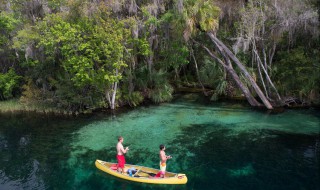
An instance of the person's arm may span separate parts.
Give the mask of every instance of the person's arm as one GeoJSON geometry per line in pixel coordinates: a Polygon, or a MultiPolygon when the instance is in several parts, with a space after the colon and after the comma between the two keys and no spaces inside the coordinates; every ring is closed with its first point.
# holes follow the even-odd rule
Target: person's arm
{"type": "Polygon", "coordinates": [[[161,160],[164,161],[165,161],[171,158],[171,156],[166,156],[165,153],[161,153],[161,160]]]}
{"type": "Polygon", "coordinates": [[[122,148],[120,148],[123,154],[127,153],[127,152],[129,149],[127,146],[124,150],[123,146],[120,147],[122,148]]]}

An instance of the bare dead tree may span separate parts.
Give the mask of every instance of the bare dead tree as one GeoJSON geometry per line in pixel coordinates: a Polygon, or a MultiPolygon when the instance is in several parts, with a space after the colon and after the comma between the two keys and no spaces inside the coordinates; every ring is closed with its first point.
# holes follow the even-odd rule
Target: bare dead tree
{"type": "Polygon", "coordinates": [[[286,0],[282,1],[272,0],[262,0],[254,1],[250,0],[240,13],[240,24],[237,38],[233,48],[236,53],[240,50],[245,52],[251,49],[252,53],[252,60],[258,70],[260,80],[264,88],[267,97],[270,98],[275,98],[278,102],[282,102],[281,97],[270,76],[270,72],[272,68],[272,62],[276,49],[278,43],[285,32],[289,33],[288,38],[289,44],[293,44],[295,39],[295,35],[297,32],[302,30],[311,34],[311,36],[317,36],[318,31],[315,27],[319,25],[316,18],[316,12],[307,1],[286,0]],[[274,96],[271,97],[271,95],[273,90],[274,96]],[[274,23],[271,25],[265,23],[274,23]]]}

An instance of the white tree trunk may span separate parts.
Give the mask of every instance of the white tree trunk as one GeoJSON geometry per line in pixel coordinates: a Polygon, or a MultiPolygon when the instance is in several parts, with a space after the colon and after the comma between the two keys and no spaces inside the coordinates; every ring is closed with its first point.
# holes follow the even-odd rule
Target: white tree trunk
{"type": "Polygon", "coordinates": [[[225,69],[232,77],[235,81],[237,85],[243,93],[246,98],[251,106],[261,106],[261,104],[254,98],[249,90],[246,85],[243,84],[238,75],[233,68],[230,61],[227,57],[226,59],[228,60],[227,63],[225,63],[220,59],[204,45],[197,42],[193,40],[195,42],[199,44],[207,51],[209,55],[225,68],[225,69]]]}
{"type": "MultiPolygon", "coordinates": [[[[108,90],[106,90],[106,97],[108,101],[110,108],[110,109],[114,110],[115,109],[116,95],[117,90],[118,82],[114,82],[111,86],[112,87],[108,90]],[[113,94],[111,95],[110,96],[110,91],[113,94]]],[[[116,69],[116,76],[118,76],[118,69],[116,69]]]]}
{"type": "Polygon", "coordinates": [[[207,34],[214,43],[217,46],[223,49],[224,52],[229,56],[231,60],[233,60],[240,70],[249,81],[252,86],[257,94],[260,98],[261,100],[268,109],[273,109],[272,105],[270,103],[266,97],[263,93],[260,88],[246,69],[243,65],[231,51],[217,38],[216,37],[213,33],[209,32],[207,34]]]}

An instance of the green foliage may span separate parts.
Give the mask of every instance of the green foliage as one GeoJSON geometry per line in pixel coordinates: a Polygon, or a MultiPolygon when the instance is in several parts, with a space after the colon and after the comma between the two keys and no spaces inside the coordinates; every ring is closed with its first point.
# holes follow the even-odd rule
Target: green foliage
{"type": "Polygon", "coordinates": [[[193,34],[197,34],[197,32],[202,31],[209,32],[213,32],[217,30],[219,25],[219,16],[221,11],[219,7],[215,6],[213,1],[211,0],[187,0],[184,4],[185,8],[183,13],[183,17],[185,21],[186,25],[185,32],[184,30],[184,35],[185,39],[189,39],[189,37],[193,34]]]}
{"type": "Polygon", "coordinates": [[[162,49],[162,51],[160,51],[159,57],[161,61],[159,61],[159,64],[160,68],[166,68],[167,70],[176,69],[180,67],[189,63],[188,56],[189,58],[189,52],[188,48],[183,42],[179,41],[168,42],[168,47],[162,49]]]}
{"type": "MultiPolygon", "coordinates": [[[[241,51],[237,53],[237,57],[240,61],[242,63],[248,67],[251,67],[251,69],[253,65],[252,64],[251,60],[250,53],[246,53],[246,52],[241,51]]],[[[250,68],[247,69],[250,70],[250,68]]]]}
{"type": "Polygon", "coordinates": [[[104,94],[103,94],[97,89],[91,86],[85,86],[81,87],[81,88],[74,85],[72,81],[64,80],[61,80],[57,81],[52,81],[52,82],[57,89],[56,90],[53,97],[55,105],[60,108],[65,108],[68,110],[83,111],[86,109],[93,109],[97,108],[106,107],[107,106],[105,101],[104,100],[104,94]],[[69,89],[71,88],[72,90],[69,89]]]}
{"type": "Polygon", "coordinates": [[[228,81],[227,81],[222,78],[220,78],[218,82],[217,80],[218,83],[217,88],[216,86],[215,91],[211,98],[211,101],[217,101],[219,100],[219,96],[224,95],[226,95],[226,91],[228,86],[228,81]]]}
{"type": "Polygon", "coordinates": [[[123,55],[124,49],[123,42],[128,34],[123,27],[123,23],[110,18],[107,20],[99,19],[99,25],[88,19],[82,20],[82,23],[69,23],[61,16],[57,14],[53,14],[46,17],[43,21],[38,24],[37,28],[40,34],[39,39],[38,48],[44,48],[48,61],[59,59],[59,62],[66,72],[71,74],[71,79],[76,86],[95,85],[104,88],[110,84],[121,79],[121,73],[118,71],[127,65],[123,62],[123,55]]]}
{"type": "Polygon", "coordinates": [[[22,96],[20,98],[20,102],[27,105],[42,101],[43,97],[41,90],[35,85],[31,79],[27,79],[27,83],[22,86],[23,92],[22,91],[22,96]]]}
{"type": "MultiPolygon", "coordinates": [[[[87,106],[91,107],[106,105],[100,101],[104,99],[105,93],[114,82],[119,82],[122,77],[122,71],[127,66],[124,60],[125,48],[125,44],[129,37],[129,31],[124,25],[124,21],[118,21],[105,15],[94,17],[94,19],[83,17],[78,18],[75,22],[70,22],[64,14],[49,14],[41,21],[37,22],[36,26],[30,27],[27,24],[25,28],[18,33],[13,47],[25,50],[32,44],[32,57],[28,57],[26,66],[29,68],[33,76],[34,80],[47,82],[55,92],[55,96],[52,102],[58,102],[58,104],[69,108],[87,106]],[[101,103],[93,103],[94,99],[99,99],[96,101],[101,103]],[[92,89],[86,91],[81,89],[92,89]]],[[[139,53],[144,54],[149,54],[145,39],[137,40],[141,48],[139,53]]],[[[53,92],[48,91],[45,95],[49,98],[53,96],[53,92]]],[[[47,83],[42,85],[48,86],[47,83]]]]}
{"type": "Polygon", "coordinates": [[[0,10],[0,53],[6,49],[10,46],[11,42],[10,39],[11,34],[17,26],[18,22],[19,21],[15,19],[12,14],[9,14],[5,12],[1,12],[0,10]]]}
{"type": "Polygon", "coordinates": [[[151,98],[153,102],[157,103],[166,102],[172,100],[173,97],[172,94],[174,90],[172,86],[171,85],[167,83],[157,88],[154,88],[150,93],[150,98],[151,98]]]}
{"type": "Polygon", "coordinates": [[[148,69],[146,65],[144,65],[140,67],[136,69],[135,68],[135,73],[134,73],[136,77],[135,82],[135,86],[136,84],[137,89],[144,90],[148,88],[149,81],[150,77],[148,69]]]}
{"type": "Polygon", "coordinates": [[[161,22],[157,19],[158,18],[149,13],[148,8],[146,7],[142,7],[142,12],[143,16],[147,19],[144,22],[144,23],[147,27],[152,26],[158,26],[160,23],[161,22]]]}
{"type": "Polygon", "coordinates": [[[3,101],[3,99],[8,99],[13,97],[13,93],[14,89],[18,87],[21,76],[17,75],[14,70],[15,69],[10,69],[7,73],[1,74],[0,72],[0,97],[3,101]]]}
{"type": "MultiPolygon", "coordinates": [[[[160,69],[159,71],[153,70],[152,75],[150,75],[150,74],[147,67],[145,66],[140,67],[140,68],[135,70],[135,75],[136,77],[134,81],[136,86],[136,89],[138,89],[143,92],[141,93],[139,93],[138,96],[129,95],[126,91],[124,96],[126,100],[136,102],[137,100],[140,104],[139,99],[143,97],[142,93],[144,94],[144,96],[148,96],[153,102],[158,103],[170,101],[173,97],[172,94],[174,90],[172,86],[170,84],[168,80],[168,73],[167,73],[160,69]]],[[[129,104],[133,104],[132,102],[129,104]]],[[[125,89],[127,88],[126,86],[125,89]]]]}
{"type": "MultiPolygon", "coordinates": [[[[221,11],[214,0],[189,0],[183,1],[183,8],[176,5],[177,1],[160,1],[156,4],[149,1],[135,1],[139,7],[136,12],[130,12],[130,7],[115,1],[106,2],[102,1],[76,0],[57,0],[35,1],[28,0],[22,3],[16,0],[10,0],[10,14],[4,11],[0,12],[0,58],[3,71],[14,65],[17,72],[23,74],[27,80],[23,87],[24,91],[20,101],[32,103],[39,102],[73,110],[93,109],[107,106],[106,99],[106,92],[113,92],[113,85],[116,81],[118,85],[117,101],[118,105],[128,104],[132,106],[138,106],[146,96],[155,102],[163,102],[172,99],[173,85],[184,84],[184,79],[189,84],[199,85],[198,75],[194,65],[188,63],[193,61],[183,37],[187,40],[191,37],[214,51],[211,41],[205,36],[205,32],[213,32],[230,45],[234,43],[236,28],[242,27],[239,15],[243,14],[237,6],[242,3],[228,4],[218,3],[228,10],[240,11],[220,15],[221,11]],[[219,20],[223,22],[221,28],[217,32],[219,20]]],[[[289,40],[290,34],[279,36],[274,29],[268,30],[281,18],[273,17],[265,22],[266,31],[263,42],[267,45],[273,45],[273,41],[281,41],[277,47],[275,58],[276,62],[272,64],[271,77],[283,94],[302,94],[306,96],[312,92],[318,92],[320,87],[318,45],[315,40],[308,40],[309,36],[304,36],[302,32],[295,31],[302,34],[300,38],[296,38],[296,44],[300,44],[303,48],[297,48],[289,52],[279,52],[278,49],[291,49],[294,44],[289,40]]],[[[227,82],[224,78],[224,72],[223,68],[206,56],[199,47],[195,47],[193,52],[197,61],[201,83],[207,88],[215,89],[214,100],[226,92],[227,82]]],[[[252,21],[250,15],[260,14],[260,9],[251,6],[250,1],[247,5],[245,18],[241,21],[252,21]]],[[[240,52],[236,55],[248,68],[253,55],[240,52]]],[[[10,87],[3,88],[2,96],[10,97],[10,87]],[[4,90],[9,93],[3,95],[4,90]]],[[[262,16],[257,21],[256,30],[261,29],[262,16]]],[[[252,67],[251,74],[257,73],[256,68],[252,67]]],[[[268,12],[266,8],[262,6],[261,11],[268,12]]],[[[245,77],[240,76],[242,81],[246,84],[245,77]]],[[[9,80],[2,76],[1,81],[9,80]]],[[[18,83],[10,86],[18,87],[18,83]]],[[[268,58],[270,52],[266,49],[268,58]]],[[[7,6],[1,6],[2,10],[7,6]]],[[[2,86],[8,83],[2,82],[2,86]]]]}
{"type": "Polygon", "coordinates": [[[228,84],[228,82],[226,80],[222,79],[221,78],[216,89],[216,92],[215,93],[219,95],[226,95],[226,91],[228,84]]]}
{"type": "Polygon", "coordinates": [[[205,56],[204,56],[202,61],[202,65],[199,70],[200,80],[203,81],[204,85],[209,86],[214,89],[214,93],[211,98],[212,101],[217,101],[221,95],[226,95],[226,91],[228,84],[228,83],[224,78],[224,72],[222,67],[217,63],[213,61],[209,57],[205,56]]]}
{"type": "Polygon", "coordinates": [[[204,2],[200,2],[199,11],[197,16],[198,16],[200,26],[203,30],[208,31],[215,31],[218,27],[219,23],[218,20],[220,13],[220,8],[216,6],[215,7],[211,1],[202,1],[204,2]]]}
{"type": "Polygon", "coordinates": [[[57,10],[61,7],[65,5],[66,1],[67,0],[47,0],[48,2],[48,7],[54,10],[57,10]]]}
{"type": "Polygon", "coordinates": [[[11,100],[1,101],[0,102],[0,112],[6,112],[10,111],[10,112],[22,110],[24,109],[24,106],[16,99],[9,99],[11,100]]]}
{"type": "Polygon", "coordinates": [[[152,76],[152,81],[153,87],[150,91],[149,97],[153,102],[158,103],[169,101],[173,98],[172,94],[174,90],[172,86],[169,83],[167,79],[166,73],[161,70],[157,72],[154,72],[152,76]]]}
{"type": "Polygon", "coordinates": [[[161,16],[160,21],[162,23],[170,23],[175,22],[175,19],[178,19],[177,15],[171,10],[169,10],[161,16]]]}
{"type": "Polygon", "coordinates": [[[274,71],[274,78],[276,78],[276,83],[280,91],[281,92],[286,95],[306,96],[313,90],[319,90],[319,83],[316,82],[320,80],[319,71],[320,71],[319,66],[319,51],[316,50],[310,55],[307,54],[303,47],[299,47],[289,51],[285,51],[279,52],[277,56],[280,58],[278,62],[276,62],[274,71]]]}
{"type": "Polygon", "coordinates": [[[135,107],[142,103],[144,99],[144,98],[140,92],[138,91],[134,91],[136,92],[131,92],[133,93],[123,95],[123,98],[130,106],[135,107]]]}
{"type": "Polygon", "coordinates": [[[135,56],[139,55],[146,56],[150,55],[152,52],[150,48],[149,44],[146,38],[144,37],[140,37],[142,38],[130,38],[128,39],[128,43],[129,43],[134,47],[136,51],[135,52],[131,52],[134,50],[130,50],[130,54],[131,56],[135,56]]]}
{"type": "Polygon", "coordinates": [[[204,81],[204,84],[212,87],[215,88],[219,85],[221,77],[222,79],[223,77],[223,72],[224,72],[220,65],[213,61],[208,56],[204,56],[202,62],[203,62],[202,65],[199,70],[200,77],[201,81],[204,81]]]}
{"type": "Polygon", "coordinates": [[[36,28],[29,25],[25,25],[24,28],[18,31],[16,36],[13,39],[13,48],[22,50],[26,51],[28,45],[36,43],[39,41],[39,35],[40,31],[36,30],[36,28]]]}
{"type": "Polygon", "coordinates": [[[11,32],[12,31],[13,31],[18,23],[18,20],[13,17],[13,15],[5,12],[0,12],[0,31],[1,33],[5,31],[11,32]]]}

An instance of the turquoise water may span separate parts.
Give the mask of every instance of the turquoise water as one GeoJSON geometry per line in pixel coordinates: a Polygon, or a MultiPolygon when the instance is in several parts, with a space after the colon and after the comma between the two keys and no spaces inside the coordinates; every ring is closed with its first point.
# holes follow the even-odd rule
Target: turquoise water
{"type": "Polygon", "coordinates": [[[32,114],[0,114],[0,189],[191,189],[195,190],[210,189],[320,189],[319,181],[320,143],[320,110],[309,109],[299,110],[287,110],[282,113],[272,113],[254,110],[241,103],[215,103],[209,102],[197,95],[189,94],[178,97],[173,103],[167,103],[156,106],[147,106],[111,114],[100,113],[74,118],[67,118],[43,116],[32,114]],[[95,158],[110,161],[115,161],[115,145],[120,134],[124,137],[124,145],[131,147],[126,157],[128,163],[158,168],[158,144],[165,144],[167,153],[174,158],[168,161],[167,171],[184,172],[188,177],[188,183],[184,185],[156,185],[135,183],[115,178],[96,169],[94,165],[95,158]]]}

